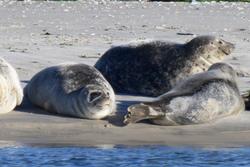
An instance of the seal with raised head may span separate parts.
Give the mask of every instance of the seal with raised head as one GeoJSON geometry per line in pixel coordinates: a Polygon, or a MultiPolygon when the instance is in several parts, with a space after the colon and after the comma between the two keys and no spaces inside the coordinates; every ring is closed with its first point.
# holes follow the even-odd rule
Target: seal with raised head
{"type": "Polygon", "coordinates": [[[154,123],[160,125],[185,125],[206,123],[224,117],[237,114],[244,110],[244,103],[236,83],[236,73],[232,67],[223,63],[216,63],[210,67],[208,71],[190,76],[178,84],[170,91],[160,96],[155,100],[151,102],[147,102],[133,105],[128,108],[128,113],[125,117],[124,123],[134,123],[144,119],[149,119],[154,123]]]}
{"type": "Polygon", "coordinates": [[[104,76],[109,81],[116,93],[135,94],[149,96],[158,96],[168,91],[177,83],[184,78],[196,73],[205,71],[213,64],[221,61],[225,55],[229,55],[234,48],[233,44],[212,36],[199,36],[184,44],[180,44],[163,41],[157,41],[145,42],[114,47],[108,50],[97,62],[95,66],[104,76]]]}
{"type": "Polygon", "coordinates": [[[16,106],[21,104],[23,97],[23,89],[22,89],[18,75],[16,71],[8,62],[1,58],[0,59],[0,114],[8,113],[9,112],[13,110],[16,106]]]}
{"type": "Polygon", "coordinates": [[[71,63],[69,64],[63,64],[47,68],[41,71],[34,76],[25,88],[25,93],[30,101],[34,104],[39,106],[50,112],[81,118],[92,119],[101,119],[109,115],[115,107],[115,97],[114,92],[112,88],[99,71],[93,67],[83,64],[79,64],[71,63]]]}

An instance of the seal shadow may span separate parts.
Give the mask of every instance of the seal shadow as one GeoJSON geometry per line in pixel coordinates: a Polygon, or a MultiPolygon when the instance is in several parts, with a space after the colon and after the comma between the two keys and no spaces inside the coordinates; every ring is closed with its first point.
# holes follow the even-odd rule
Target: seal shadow
{"type": "Polygon", "coordinates": [[[36,114],[47,115],[55,116],[60,117],[65,117],[67,116],[63,116],[58,114],[48,112],[44,110],[44,109],[32,104],[29,99],[25,96],[24,95],[23,100],[20,106],[18,106],[14,109],[18,112],[23,112],[36,114]]]}
{"type": "MultiPolygon", "coordinates": [[[[106,117],[107,118],[101,119],[106,121],[114,126],[121,127],[125,126],[127,125],[123,123],[124,119],[124,117],[127,113],[127,108],[131,105],[142,102],[143,101],[137,100],[132,101],[124,100],[119,100],[117,101],[116,102],[116,110],[115,110],[114,114],[111,115],[106,117]]],[[[49,112],[38,106],[32,104],[32,102],[26,97],[28,96],[24,96],[22,103],[19,107],[18,105],[15,110],[18,112],[23,112],[37,114],[53,116],[65,118],[81,119],[83,120],[85,119],[70,116],[66,115],[63,115],[49,112]]],[[[93,121],[95,121],[94,119],[93,121]]]]}

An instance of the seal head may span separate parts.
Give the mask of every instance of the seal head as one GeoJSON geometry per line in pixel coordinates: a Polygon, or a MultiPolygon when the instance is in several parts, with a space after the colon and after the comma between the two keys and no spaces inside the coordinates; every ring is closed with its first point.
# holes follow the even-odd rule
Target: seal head
{"type": "Polygon", "coordinates": [[[115,96],[109,91],[105,90],[100,86],[95,85],[91,84],[92,85],[87,85],[81,92],[81,96],[80,96],[83,101],[83,105],[84,104],[81,111],[82,111],[82,116],[80,117],[86,117],[90,119],[100,119],[105,117],[111,113],[114,108],[114,97],[110,97],[113,96],[115,96]]]}

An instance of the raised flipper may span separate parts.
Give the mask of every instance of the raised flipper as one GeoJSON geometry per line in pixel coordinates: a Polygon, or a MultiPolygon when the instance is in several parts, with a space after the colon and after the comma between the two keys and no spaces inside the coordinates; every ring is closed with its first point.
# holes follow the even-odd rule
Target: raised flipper
{"type": "Polygon", "coordinates": [[[162,109],[150,106],[143,103],[139,104],[137,104],[133,105],[128,108],[128,112],[125,116],[124,119],[124,123],[126,124],[140,122],[138,121],[149,119],[157,119],[165,116],[165,114],[159,110],[161,110],[162,109]]]}

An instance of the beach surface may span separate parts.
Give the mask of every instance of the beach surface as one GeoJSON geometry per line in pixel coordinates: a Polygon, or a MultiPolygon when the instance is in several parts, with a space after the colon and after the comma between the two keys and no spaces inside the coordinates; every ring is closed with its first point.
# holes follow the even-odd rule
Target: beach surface
{"type": "MultiPolygon", "coordinates": [[[[145,39],[160,39],[183,43],[199,35],[214,35],[236,44],[236,49],[230,56],[226,57],[225,62],[229,63],[244,74],[238,79],[241,92],[250,88],[249,67],[250,57],[250,3],[204,3],[192,5],[188,3],[138,2],[109,2],[104,1],[50,2],[0,2],[0,56],[4,58],[15,67],[24,87],[34,74],[44,68],[64,62],[75,62],[93,65],[102,54],[112,46],[145,39]]],[[[167,127],[154,125],[145,122],[123,126],[122,120],[128,106],[137,102],[150,100],[153,98],[135,96],[117,95],[117,113],[104,120],[87,120],[53,115],[33,105],[26,98],[21,106],[17,107],[14,111],[0,116],[0,143],[13,142],[38,145],[65,145],[86,146],[109,145],[145,145],[152,144],[161,145],[223,147],[250,146],[250,112],[246,111],[235,117],[226,118],[209,124],[186,126],[175,126],[167,127]]]]}

